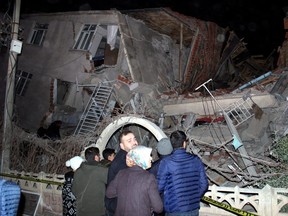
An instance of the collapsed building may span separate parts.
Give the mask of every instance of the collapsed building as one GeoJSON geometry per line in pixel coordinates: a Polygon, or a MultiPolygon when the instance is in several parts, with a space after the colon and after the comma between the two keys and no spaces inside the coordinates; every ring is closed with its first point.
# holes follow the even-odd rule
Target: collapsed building
{"type": "MultiPolygon", "coordinates": [[[[279,166],[272,158],[270,149],[274,142],[287,134],[288,109],[287,104],[287,72],[285,67],[274,68],[272,55],[265,59],[261,56],[251,56],[244,41],[238,38],[234,32],[217,24],[182,15],[167,8],[122,11],[113,10],[105,11],[85,11],[58,13],[23,15],[20,24],[24,31],[21,36],[24,38],[22,52],[18,58],[15,87],[15,122],[29,134],[35,134],[39,127],[47,128],[53,121],[61,121],[61,138],[82,136],[82,147],[96,144],[102,151],[106,146],[118,150],[117,134],[124,127],[128,127],[136,133],[140,144],[154,147],[154,158],[156,157],[155,146],[159,139],[177,129],[183,130],[189,135],[189,151],[200,156],[207,167],[207,173],[211,182],[217,185],[238,185],[243,187],[251,185],[263,177],[262,166],[279,166]]],[[[39,167],[32,171],[56,172],[51,168],[39,167]]],[[[19,165],[12,163],[10,168],[19,170],[19,165]]],[[[25,171],[30,171],[31,166],[20,166],[25,171]]],[[[67,154],[61,158],[64,162],[71,155],[67,154]]],[[[49,157],[44,158],[49,161],[49,157]]]]}

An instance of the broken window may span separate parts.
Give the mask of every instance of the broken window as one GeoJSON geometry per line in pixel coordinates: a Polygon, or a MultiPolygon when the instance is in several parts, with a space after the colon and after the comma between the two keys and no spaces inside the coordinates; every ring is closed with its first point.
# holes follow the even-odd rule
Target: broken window
{"type": "Polygon", "coordinates": [[[25,93],[29,83],[32,77],[32,74],[29,73],[21,70],[19,70],[16,72],[15,83],[15,90],[16,94],[20,96],[24,96],[25,93]]]}
{"type": "Polygon", "coordinates": [[[58,80],[57,81],[57,104],[62,105],[66,104],[65,103],[65,99],[69,91],[71,85],[72,84],[66,81],[58,80]]]}
{"type": "Polygon", "coordinates": [[[120,36],[118,32],[118,26],[113,26],[101,25],[97,27],[96,37],[96,41],[97,39],[99,44],[94,55],[92,59],[94,63],[94,66],[97,67],[103,65],[113,65],[117,64],[118,55],[119,47],[120,36]]]}
{"type": "Polygon", "coordinates": [[[42,24],[36,23],[32,31],[31,36],[29,40],[29,43],[32,44],[36,45],[41,46],[44,40],[44,38],[48,28],[48,24],[42,24]]]}
{"type": "Polygon", "coordinates": [[[102,38],[99,45],[95,55],[93,58],[95,68],[96,67],[97,67],[103,64],[104,64],[104,56],[106,44],[107,43],[107,39],[104,37],[102,37],[102,38]]]}
{"type": "Polygon", "coordinates": [[[83,27],[73,48],[75,49],[82,50],[88,50],[90,46],[93,36],[95,33],[97,25],[93,24],[85,24],[83,27]]]}

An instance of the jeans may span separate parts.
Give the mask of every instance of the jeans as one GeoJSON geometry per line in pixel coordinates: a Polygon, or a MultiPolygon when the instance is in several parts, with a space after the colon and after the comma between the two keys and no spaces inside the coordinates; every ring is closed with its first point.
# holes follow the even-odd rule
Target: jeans
{"type": "Polygon", "coordinates": [[[199,216],[199,209],[196,209],[192,211],[186,212],[180,213],[182,212],[168,213],[166,212],[165,216],[199,216]]]}

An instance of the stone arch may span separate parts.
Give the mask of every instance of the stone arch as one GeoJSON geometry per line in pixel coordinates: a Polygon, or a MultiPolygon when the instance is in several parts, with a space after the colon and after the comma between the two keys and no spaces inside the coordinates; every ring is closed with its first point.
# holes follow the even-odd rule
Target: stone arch
{"type": "Polygon", "coordinates": [[[97,146],[101,152],[105,149],[106,145],[111,137],[117,130],[126,125],[133,124],[135,124],[143,127],[153,134],[157,140],[159,140],[168,136],[162,131],[163,130],[154,123],[142,117],[134,116],[121,116],[109,124],[102,132],[97,140],[96,144],[96,148],[97,146]]]}

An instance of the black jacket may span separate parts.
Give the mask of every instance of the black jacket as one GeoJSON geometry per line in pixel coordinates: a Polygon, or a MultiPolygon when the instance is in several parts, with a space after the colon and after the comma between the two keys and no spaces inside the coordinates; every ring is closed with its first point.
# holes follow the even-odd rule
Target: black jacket
{"type": "MultiPolygon", "coordinates": [[[[126,162],[126,158],[127,152],[124,150],[120,149],[118,153],[116,155],[109,168],[108,173],[107,186],[109,186],[110,182],[113,180],[120,170],[127,168],[126,162]]],[[[117,198],[110,198],[105,197],[105,205],[107,210],[111,213],[115,213],[117,204],[117,198]]]]}

